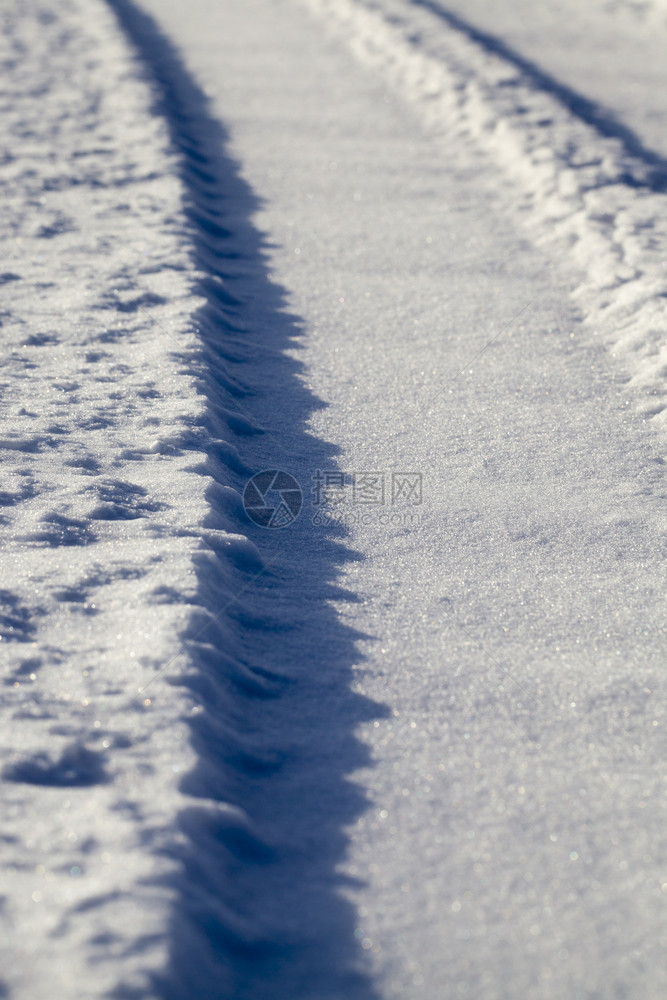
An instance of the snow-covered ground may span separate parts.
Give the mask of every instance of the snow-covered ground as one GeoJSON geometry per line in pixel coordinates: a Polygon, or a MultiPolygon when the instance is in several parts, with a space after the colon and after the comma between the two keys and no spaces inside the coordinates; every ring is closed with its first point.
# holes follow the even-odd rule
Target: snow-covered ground
{"type": "MultiPolygon", "coordinates": [[[[621,120],[569,86],[570,77],[579,82],[582,74],[571,70],[563,84],[491,34],[483,33],[437,3],[385,0],[382,4],[345,0],[309,0],[309,5],[342,26],[356,53],[401,92],[412,98],[431,130],[450,139],[472,139],[476,147],[485,151],[511,185],[504,193],[508,209],[523,214],[538,245],[547,244],[554,259],[563,257],[580,266],[576,294],[590,323],[616,353],[623,353],[626,371],[646,390],[643,412],[664,422],[666,406],[667,345],[664,335],[664,300],[667,295],[667,160],[644,145],[621,120]]],[[[637,89],[647,107],[664,117],[661,89],[655,87],[655,72],[645,72],[637,89]]],[[[560,6],[560,17],[567,27],[564,35],[553,31],[553,12],[539,19],[540,37],[558,37],[558,52],[567,47],[570,4],[560,6]]],[[[629,52],[638,76],[638,51],[631,41],[619,50],[629,52]]],[[[615,96],[626,93],[619,83],[609,91],[613,113],[615,96]]],[[[585,23],[580,25],[586,39],[596,36],[585,23]]],[[[660,33],[660,53],[664,54],[665,30],[660,33]]],[[[627,118],[627,98],[619,103],[627,118]]],[[[619,23],[615,37],[622,39],[619,23]]]]}
{"type": "MultiPolygon", "coordinates": [[[[182,836],[174,818],[188,801],[177,787],[194,764],[186,719],[202,709],[186,678],[195,656],[182,650],[187,635],[234,650],[234,641],[205,627],[207,566],[216,579],[216,612],[243,590],[236,573],[261,565],[245,538],[222,531],[217,496],[206,495],[223,477],[217,469],[240,466],[232,446],[218,439],[235,417],[206,406],[209,384],[228,362],[208,340],[206,323],[216,323],[214,277],[197,269],[176,151],[138,63],[109,9],[98,3],[17,3],[3,8],[2,285],[3,332],[0,632],[3,668],[2,979],[6,996],[121,996],[121,986],[146,996],[150,973],[164,969],[174,855],[182,836]]],[[[221,832],[245,830],[242,813],[214,810],[221,832]]]]}
{"type": "Polygon", "coordinates": [[[364,0],[108,0],[11,0],[2,11],[4,155],[0,164],[3,322],[0,644],[3,666],[2,995],[234,1000],[662,999],[667,989],[667,807],[665,803],[665,329],[667,205],[664,134],[665,3],[615,3],[364,0]],[[281,530],[265,530],[242,509],[247,479],[267,468],[295,476],[304,496],[298,519],[281,530]]]}
{"type": "Polygon", "coordinates": [[[547,87],[559,86],[570,89],[574,97],[590,102],[590,110],[604,120],[622,125],[648,150],[667,157],[667,111],[663,98],[667,4],[662,0],[587,0],[586,4],[571,0],[540,0],[539,5],[526,0],[507,0],[493,5],[486,0],[432,0],[430,7],[459,17],[468,28],[479,32],[487,45],[505,48],[511,56],[522,59],[536,70],[547,87]]]}

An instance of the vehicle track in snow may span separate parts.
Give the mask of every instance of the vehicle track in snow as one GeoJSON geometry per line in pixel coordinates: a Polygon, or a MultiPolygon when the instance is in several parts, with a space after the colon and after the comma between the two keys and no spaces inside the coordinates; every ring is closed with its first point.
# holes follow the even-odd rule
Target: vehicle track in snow
{"type": "MultiPolygon", "coordinates": [[[[343,554],[299,519],[280,558],[280,585],[252,595],[239,622],[248,654],[290,680],[278,697],[231,702],[215,676],[219,642],[199,671],[203,694],[195,789],[231,789],[253,826],[247,852],[234,860],[202,813],[184,830],[194,848],[174,921],[174,963],[164,980],[173,995],[228,993],[249,1000],[443,996],[581,998],[638,988],[656,998],[665,985],[656,915],[661,909],[663,803],[654,766],[663,744],[662,652],[657,590],[665,575],[660,553],[662,467],[651,461],[652,436],[623,402],[602,348],[583,329],[547,254],[535,249],[495,205],[502,197],[515,209],[516,187],[508,181],[494,202],[494,160],[458,134],[447,153],[422,127],[422,122],[291,0],[247,0],[241,5],[205,0],[146,3],[210,103],[209,127],[224,121],[243,175],[263,199],[255,218],[267,235],[267,260],[304,324],[299,343],[305,384],[329,404],[309,414],[310,439],[300,434],[309,396],[289,397],[273,350],[286,330],[277,318],[245,310],[249,341],[262,345],[259,392],[243,404],[276,438],[250,437],[242,448],[246,463],[290,450],[305,487],[314,468],[332,468],[331,441],[341,449],[341,469],[424,469],[425,499],[419,530],[362,522],[349,529],[358,552],[343,554]],[[249,743],[260,769],[228,756],[229,715],[249,743]],[[348,599],[329,586],[339,571],[348,599]],[[622,852],[628,880],[614,877],[622,852]],[[647,807],[638,829],[638,789],[647,807]],[[511,318],[535,298],[515,326],[511,318]]],[[[274,533],[248,530],[267,557],[283,543],[274,533]]],[[[226,179],[216,184],[223,210],[226,179]]]]}
{"type": "MultiPolygon", "coordinates": [[[[57,936],[34,934],[36,984],[74,981],[81,996],[101,989],[115,996],[305,998],[460,995],[459,988],[496,1000],[510,976],[515,995],[556,996],[538,977],[557,935],[574,951],[570,980],[624,985],[665,982],[651,963],[661,943],[639,921],[659,926],[662,800],[658,787],[663,721],[657,616],[659,477],[648,467],[649,444],[614,409],[615,396],[593,372],[598,351],[568,344],[569,318],[542,300],[535,323],[504,337],[528,288],[552,293],[528,247],[526,271],[513,271],[512,254],[524,244],[501,234],[488,197],[463,176],[437,187],[438,151],[430,141],[403,155],[419,130],[388,116],[365,148],[367,120],[381,107],[381,93],[355,77],[321,130],[326,49],[294,19],[279,42],[280,16],[291,3],[229,5],[221,23],[245,28],[220,32],[219,76],[237,91],[236,127],[250,106],[247,171],[264,157],[286,176],[272,188],[274,255],[308,306],[309,382],[292,354],[300,322],[285,312],[286,290],[270,279],[268,246],[251,221],[260,204],[226,153],[227,134],[168,40],[126,0],[112,5],[139,51],[159,125],[169,124],[169,206],[176,229],[164,259],[178,255],[183,283],[173,338],[152,332],[173,365],[160,368],[179,401],[177,419],[155,428],[156,401],[127,463],[151,458],[161,470],[180,559],[164,562],[165,523],[158,511],[139,510],[157,542],[149,616],[182,614],[149,648],[140,683],[156,681],[144,712],[136,705],[134,664],[112,645],[129,685],[110,692],[123,723],[132,708],[135,768],[122,763],[121,747],[105,747],[111,781],[67,793],[84,814],[75,825],[81,839],[89,802],[101,844],[120,806],[140,876],[117,897],[111,874],[96,898],[82,878],[57,936]],[[401,459],[431,474],[430,512],[419,533],[358,531],[362,555],[345,547],[347,532],[296,526],[289,541],[246,525],[239,498],[244,478],[278,453],[307,481],[314,466],[333,469],[339,447],[357,469],[401,459]],[[630,863],[627,885],[603,874],[617,859],[602,842],[613,810],[630,863]],[[485,247],[496,272],[449,281],[464,245],[485,247]],[[533,938],[533,889],[515,889],[523,876],[555,897],[554,915],[540,938],[533,938]],[[435,385],[481,356],[499,332],[474,377],[459,380],[454,404],[436,396],[435,385]],[[557,827],[560,845],[577,846],[600,879],[596,891],[547,835],[557,827]],[[315,261],[305,279],[279,226],[294,213],[299,223],[299,262],[315,261]],[[329,435],[307,423],[321,407],[312,385],[330,393],[329,435]],[[409,405],[433,374],[433,416],[409,405]],[[486,878],[470,908],[466,868],[474,863],[486,878]],[[271,105],[298,49],[302,75],[271,105]],[[505,812],[486,804],[486,789],[509,797],[505,812]],[[244,535],[262,536],[265,572],[244,535]],[[582,922],[571,911],[571,890],[589,907],[582,922]],[[594,954],[601,913],[614,925],[594,954]],[[443,238],[431,256],[433,215],[435,234],[458,237],[455,250],[443,238]],[[401,163],[394,179],[382,172],[393,151],[401,163]],[[182,749],[185,713],[196,755],[182,749]],[[471,920],[469,938],[456,938],[460,919],[471,920]],[[518,781],[529,802],[508,801],[518,781]],[[137,924],[137,906],[146,907],[151,922],[137,924]],[[636,806],[630,773],[646,799],[636,806]],[[171,767],[192,766],[182,784],[171,767]],[[461,199],[466,217],[450,222],[461,199]],[[486,297],[491,315],[472,307],[486,297]]],[[[505,55],[490,54],[473,35],[421,8],[383,4],[411,20],[394,22],[357,4],[323,2],[320,8],[348,12],[354,46],[411,96],[434,131],[467,140],[507,168],[499,197],[524,213],[537,237],[557,248],[575,237],[584,278],[579,291],[591,317],[604,314],[599,298],[648,284],[649,265],[633,280],[622,275],[627,249],[606,246],[610,220],[596,217],[591,199],[607,175],[630,220],[661,201],[657,165],[643,161],[620,134],[607,135],[505,55]],[[607,289],[605,267],[595,272],[594,236],[620,275],[607,289]]],[[[91,758],[64,756],[54,763],[35,753],[12,766],[11,783],[36,811],[59,795],[91,758]],[[45,774],[57,787],[42,792],[45,774]]],[[[137,494],[105,491],[99,503],[117,538],[135,538],[121,528],[137,494]]],[[[195,33],[206,40],[218,3],[194,7],[195,33]]],[[[128,575],[116,605],[120,622],[138,594],[128,575]]],[[[350,65],[332,56],[325,73],[331,85],[350,65]]],[[[127,103],[144,115],[148,104],[143,90],[127,103]]],[[[82,651],[72,633],[72,663],[82,651]]]]}
{"type": "Polygon", "coordinates": [[[481,31],[433,0],[382,0],[302,0],[345,36],[357,56],[416,106],[429,128],[446,140],[467,140],[497,164],[501,198],[512,211],[520,213],[537,243],[547,247],[573,277],[573,293],[589,323],[619,359],[622,372],[639,391],[636,398],[640,410],[664,430],[667,424],[667,343],[664,330],[667,313],[667,163],[608,112],[565,85],[491,35],[481,31]]]}
{"type": "Polygon", "coordinates": [[[181,782],[182,805],[169,855],[181,863],[170,883],[177,895],[171,914],[168,963],[151,979],[155,994],[166,1000],[225,997],[253,1000],[302,994],[376,1000],[376,994],[358,960],[353,907],[338,891],[344,878],[335,870],[347,847],[340,826],[354,822],[366,805],[364,795],[347,781],[349,773],[368,764],[367,752],[352,730],[360,721],[383,716],[386,710],[350,688],[356,634],[330,607],[341,563],[354,557],[339,544],[344,531],[315,529],[302,518],[288,533],[259,531],[262,556],[249,537],[252,527],[240,497],[249,476],[279,460],[306,482],[310,463],[335,466],[335,448],[307,432],[304,425],[321,402],[299,381],[300,363],[285,358],[299,333],[299,318],[285,310],[286,291],[268,276],[265,240],[250,220],[261,204],[228,152],[228,133],[162,27],[133,0],[107,0],[143,65],[178,159],[182,199],[196,271],[193,291],[201,305],[189,317],[201,344],[195,360],[207,414],[196,438],[206,457],[194,470],[203,474],[210,511],[202,537],[212,550],[194,554],[198,589],[179,655],[164,666],[170,682],[185,686],[197,701],[190,728],[197,763],[181,782]],[[270,427],[250,416],[262,395],[290,410],[290,438],[278,440],[270,427]],[[314,812],[321,819],[314,850],[309,822],[314,812]],[[310,914],[313,928],[304,929],[304,914],[310,914]]]}
{"type": "MultiPolygon", "coordinates": [[[[3,13],[2,62],[9,82],[1,97],[7,146],[0,161],[0,185],[7,207],[1,288],[3,334],[0,628],[2,663],[2,876],[2,996],[147,996],[199,987],[199,996],[228,988],[248,954],[256,957],[269,933],[238,884],[266,865],[271,852],[242,807],[246,786],[277,768],[278,749],[247,722],[254,707],[278,698],[288,682],[260,667],[243,643],[244,631],[271,629],[261,591],[276,586],[275,567],[250,544],[240,491],[249,473],[238,452],[263,432],[244,412],[258,368],[239,287],[250,273],[253,303],[269,325],[282,301],[281,290],[262,280],[259,237],[247,219],[257,202],[224,154],[225,129],[202,115],[199,96],[179,71],[171,50],[131,4],[73,0],[54,12],[40,3],[11,3],[3,13]]],[[[287,316],[279,329],[288,341],[294,324],[287,316]]]]}

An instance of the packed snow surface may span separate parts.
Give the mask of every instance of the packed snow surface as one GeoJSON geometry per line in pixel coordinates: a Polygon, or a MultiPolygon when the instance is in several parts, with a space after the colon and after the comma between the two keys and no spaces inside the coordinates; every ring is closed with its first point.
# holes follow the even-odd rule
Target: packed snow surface
{"type": "Polygon", "coordinates": [[[631,997],[660,1000],[667,994],[667,800],[665,796],[665,501],[667,152],[664,127],[666,3],[490,0],[143,0],[9,0],[2,10],[2,285],[0,650],[2,667],[1,995],[15,999],[104,997],[173,1000],[594,1000],[631,997]],[[284,527],[262,527],[264,490],[284,527]]]}

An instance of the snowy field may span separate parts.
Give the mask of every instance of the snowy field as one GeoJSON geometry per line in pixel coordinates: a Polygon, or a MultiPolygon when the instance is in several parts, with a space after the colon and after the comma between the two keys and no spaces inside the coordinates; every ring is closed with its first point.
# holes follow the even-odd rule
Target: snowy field
{"type": "Polygon", "coordinates": [[[661,1000],[667,995],[666,485],[667,405],[667,2],[656,0],[242,0],[7,0],[2,8],[1,305],[0,657],[1,661],[0,997],[142,1000],[661,1000]]]}

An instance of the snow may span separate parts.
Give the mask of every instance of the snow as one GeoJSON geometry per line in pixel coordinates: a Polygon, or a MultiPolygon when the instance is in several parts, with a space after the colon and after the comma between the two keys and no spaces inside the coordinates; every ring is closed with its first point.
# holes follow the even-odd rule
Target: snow
{"type": "MultiPolygon", "coordinates": [[[[623,359],[626,372],[646,391],[643,413],[664,424],[667,351],[664,336],[667,253],[664,191],[667,175],[666,160],[644,148],[627,131],[568,88],[561,85],[492,38],[431,3],[406,4],[399,0],[389,0],[381,6],[347,0],[307,0],[310,6],[344,27],[355,53],[384,74],[396,89],[413,97],[428,125],[448,142],[468,139],[487,152],[513,183],[506,195],[507,207],[523,210],[539,244],[551,244],[551,254],[579,265],[577,296],[591,325],[623,359]]],[[[540,25],[546,36],[550,25],[540,25]]]]}
{"type": "Polygon", "coordinates": [[[3,980],[7,995],[88,997],[123,988],[145,996],[152,974],[163,968],[178,832],[174,816],[188,802],[177,786],[195,760],[188,746],[186,718],[198,710],[196,697],[166,682],[192,664],[181,648],[185,636],[202,630],[196,559],[204,560],[238,586],[226,555],[221,570],[214,552],[231,545],[243,565],[246,541],[216,525],[204,530],[212,509],[204,494],[215,482],[206,458],[228,459],[216,446],[204,394],[207,377],[194,316],[202,305],[174,151],[140,66],[105,6],[73,2],[53,7],[13,2],[3,10],[3,56],[8,83],[2,99],[6,150],[0,170],[5,224],[3,228],[2,522],[3,556],[0,608],[4,684],[2,746],[4,784],[2,870],[5,883],[3,980]]]}
{"type": "Polygon", "coordinates": [[[482,32],[492,44],[505,46],[512,54],[529,62],[542,76],[550,78],[552,84],[563,86],[590,103],[591,109],[609,124],[621,125],[649,151],[665,156],[667,152],[665,133],[665,109],[662,97],[667,6],[662,0],[633,3],[626,0],[590,0],[585,4],[564,0],[542,0],[538,7],[527,0],[510,0],[492,5],[482,0],[452,0],[448,3],[433,1],[430,9],[440,9],[458,16],[472,29],[482,32]]]}
{"type": "MultiPolygon", "coordinates": [[[[0,168],[9,221],[5,228],[2,533],[3,777],[3,990],[10,996],[361,1000],[664,997],[667,854],[664,778],[665,560],[664,415],[664,197],[655,160],[589,105],[574,107],[546,76],[583,91],[599,76],[573,57],[571,77],[556,65],[559,33],[584,22],[591,39],[648,37],[659,30],[664,4],[587,5],[459,5],[468,26],[426,4],[340,0],[118,1],[70,0],[56,7],[16,0],[3,10],[8,88],[2,109],[12,144],[0,168]],[[251,475],[276,468],[295,476],[305,495],[299,518],[283,529],[264,530],[245,515],[241,497],[251,475]],[[339,504],[319,505],[313,488],[324,474],[339,504]],[[393,488],[421,476],[418,500],[393,488]]],[[[622,122],[617,90],[600,82],[622,122]]]]}

